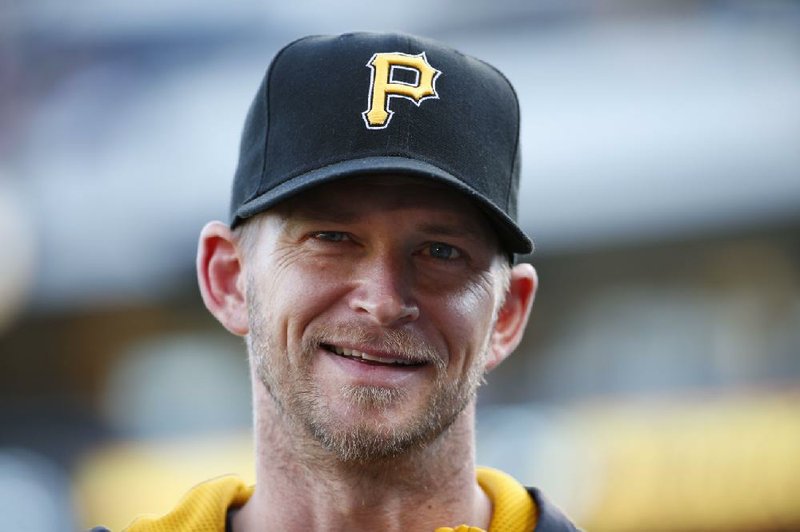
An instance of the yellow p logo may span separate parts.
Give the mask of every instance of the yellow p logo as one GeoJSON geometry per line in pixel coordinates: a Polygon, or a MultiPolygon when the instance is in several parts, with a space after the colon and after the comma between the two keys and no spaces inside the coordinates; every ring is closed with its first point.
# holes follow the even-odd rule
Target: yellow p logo
{"type": "Polygon", "coordinates": [[[375,53],[366,66],[372,69],[368,109],[361,114],[368,129],[382,129],[387,127],[394,113],[389,108],[390,98],[399,97],[409,99],[418,107],[423,100],[430,98],[439,99],[435,89],[435,82],[441,72],[429,65],[424,51],[416,55],[411,55],[399,52],[391,53],[375,53]],[[410,71],[416,75],[416,83],[409,83],[395,79],[394,74],[397,69],[410,71]]]}

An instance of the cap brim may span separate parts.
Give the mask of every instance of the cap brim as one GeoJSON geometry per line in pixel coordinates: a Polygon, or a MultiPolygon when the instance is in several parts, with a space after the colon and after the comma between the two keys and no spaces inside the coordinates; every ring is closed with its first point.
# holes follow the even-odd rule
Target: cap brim
{"type": "Polygon", "coordinates": [[[532,252],[533,244],[531,240],[511,218],[497,206],[471,187],[449,173],[434,165],[419,160],[396,156],[382,156],[343,161],[312,170],[289,179],[244,203],[234,213],[231,225],[236,226],[244,220],[266,210],[279,203],[303,191],[321,184],[344,178],[372,174],[384,174],[407,175],[431,179],[451,186],[465,194],[486,211],[498,232],[499,237],[505,249],[510,253],[525,254],[532,252]]]}

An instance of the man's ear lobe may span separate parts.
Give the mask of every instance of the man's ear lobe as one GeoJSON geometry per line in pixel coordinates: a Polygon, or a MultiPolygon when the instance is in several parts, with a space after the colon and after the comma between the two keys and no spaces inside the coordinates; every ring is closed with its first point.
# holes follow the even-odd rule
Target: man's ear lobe
{"type": "Polygon", "coordinates": [[[228,226],[220,222],[210,222],[202,229],[198,245],[197,266],[198,281],[201,294],[206,307],[224,327],[234,334],[242,336],[249,332],[246,300],[245,295],[245,282],[241,256],[232,232],[228,226]]]}
{"type": "Polygon", "coordinates": [[[489,356],[486,366],[487,371],[491,370],[511,354],[521,341],[532,307],[538,283],[536,272],[532,265],[525,263],[514,265],[511,271],[509,287],[503,305],[499,311],[490,343],[489,356]]]}

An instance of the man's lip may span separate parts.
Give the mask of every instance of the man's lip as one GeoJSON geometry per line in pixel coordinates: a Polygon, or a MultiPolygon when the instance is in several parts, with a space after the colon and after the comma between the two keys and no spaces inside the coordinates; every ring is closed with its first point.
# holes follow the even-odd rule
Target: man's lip
{"type": "Polygon", "coordinates": [[[426,364],[426,361],[415,359],[400,353],[385,351],[362,346],[348,346],[344,344],[334,343],[321,343],[320,346],[331,353],[351,359],[380,364],[406,366],[412,367],[426,364]]]}

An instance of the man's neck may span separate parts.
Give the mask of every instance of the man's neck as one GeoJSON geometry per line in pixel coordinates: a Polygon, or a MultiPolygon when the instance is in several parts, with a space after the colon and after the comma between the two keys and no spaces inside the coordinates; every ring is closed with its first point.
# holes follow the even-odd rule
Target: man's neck
{"type": "Polygon", "coordinates": [[[343,463],[329,451],[319,448],[312,441],[300,446],[276,420],[280,415],[269,397],[257,397],[256,443],[257,484],[252,499],[233,517],[234,532],[265,530],[305,531],[326,530],[434,531],[437,527],[467,524],[487,529],[491,516],[491,503],[477,484],[474,461],[474,404],[470,404],[447,431],[425,448],[408,452],[404,456],[364,463],[343,463]]]}

